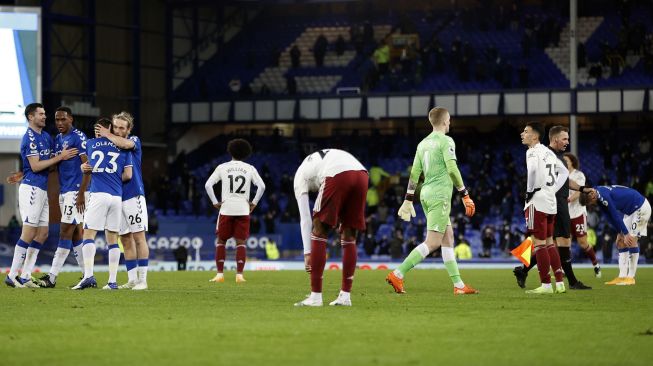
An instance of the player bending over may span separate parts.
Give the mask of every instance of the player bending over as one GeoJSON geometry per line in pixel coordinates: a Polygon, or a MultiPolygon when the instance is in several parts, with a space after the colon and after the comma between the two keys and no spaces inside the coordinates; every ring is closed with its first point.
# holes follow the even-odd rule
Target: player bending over
{"type": "Polygon", "coordinates": [[[455,144],[452,138],[446,135],[449,131],[451,121],[449,112],[445,108],[437,107],[430,111],[428,117],[434,131],[423,139],[418,145],[411,172],[406,195],[398,214],[402,220],[408,221],[416,215],[413,205],[414,195],[420,175],[424,174],[425,180],[421,190],[420,199],[427,221],[427,233],[426,240],[411,251],[401,265],[387,276],[386,280],[394,289],[398,293],[405,293],[403,281],[406,274],[438,247],[442,247],[442,256],[444,264],[453,283],[455,295],[478,294],[477,290],[464,284],[460,275],[453,248],[453,232],[449,215],[451,207],[452,192],[454,185],[462,197],[467,216],[472,217],[475,212],[475,206],[464,184],[456,163],[455,144]]]}
{"type": "Polygon", "coordinates": [[[365,220],[365,207],[368,184],[368,173],[362,164],[353,156],[346,151],[335,149],[324,149],[313,153],[306,157],[295,173],[294,182],[294,190],[300,214],[300,223],[306,271],[310,273],[311,293],[307,298],[294,304],[297,306],[323,306],[322,291],[323,274],[326,261],[326,248],[329,231],[333,228],[337,228],[340,235],[342,250],[342,262],[343,268],[341,290],[337,298],[328,305],[335,306],[352,306],[350,294],[352,288],[357,259],[356,239],[358,231],[364,231],[366,227],[365,220]],[[313,208],[313,214],[311,218],[308,192],[318,192],[313,208]]]}
{"type": "MultiPolygon", "coordinates": [[[[579,200],[581,205],[597,205],[607,217],[612,226],[619,232],[617,238],[617,246],[619,253],[619,276],[604,284],[611,285],[635,285],[635,277],[639,255],[638,237],[647,236],[647,225],[651,215],[651,206],[647,199],[634,189],[617,185],[601,186],[591,189],[585,189],[586,193],[582,193],[579,200]]],[[[582,192],[584,187],[580,187],[582,192]]]]}
{"type": "Polygon", "coordinates": [[[246,261],[246,241],[249,236],[250,220],[250,214],[254,209],[264,193],[265,185],[258,172],[254,166],[244,162],[252,153],[252,148],[248,141],[241,139],[235,139],[228,142],[227,151],[233,157],[231,161],[221,164],[216,168],[205,184],[206,191],[214,207],[218,209],[219,213],[216,226],[216,234],[218,239],[215,257],[217,269],[217,275],[209,282],[224,282],[224,263],[226,256],[226,241],[233,237],[236,241],[236,262],[237,268],[236,283],[246,282],[243,276],[243,272],[246,261]],[[222,181],[221,200],[220,202],[214,194],[213,186],[222,181]],[[252,183],[258,188],[254,197],[250,202],[250,189],[252,183]]]}

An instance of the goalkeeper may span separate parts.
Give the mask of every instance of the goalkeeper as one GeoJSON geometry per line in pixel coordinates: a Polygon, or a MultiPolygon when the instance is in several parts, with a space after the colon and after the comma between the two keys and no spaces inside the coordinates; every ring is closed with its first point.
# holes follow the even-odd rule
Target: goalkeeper
{"type": "Polygon", "coordinates": [[[462,197],[467,216],[474,216],[475,206],[468,193],[463,183],[462,178],[456,163],[455,144],[452,138],[445,135],[449,132],[450,120],[450,115],[445,108],[436,107],[430,111],[428,117],[434,131],[421,141],[418,145],[411,172],[405,199],[398,212],[402,220],[407,221],[416,216],[413,204],[413,198],[421,173],[426,177],[421,190],[420,199],[427,221],[427,231],[426,240],[414,249],[397,269],[387,275],[386,280],[394,289],[398,293],[404,293],[403,279],[407,272],[418,264],[433,251],[442,245],[442,256],[445,266],[454,286],[454,295],[476,294],[478,291],[464,284],[460,275],[453,248],[453,232],[450,219],[451,199],[454,184],[462,197]]]}

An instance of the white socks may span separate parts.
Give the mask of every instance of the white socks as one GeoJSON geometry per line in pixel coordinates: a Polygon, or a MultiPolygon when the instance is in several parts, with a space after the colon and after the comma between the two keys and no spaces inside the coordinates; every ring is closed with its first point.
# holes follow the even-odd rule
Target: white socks
{"type": "Polygon", "coordinates": [[[79,240],[81,241],[75,242],[73,244],[72,251],[80,269],[84,272],[84,258],[82,249],[83,247],[83,240],[79,240]]]}
{"type": "Polygon", "coordinates": [[[49,273],[50,275],[50,281],[55,284],[56,278],[61,270],[70,252],[71,250],[60,247],[58,247],[55,252],[51,268],[49,273]]]}
{"type": "Polygon", "coordinates": [[[617,277],[624,278],[628,276],[629,258],[630,254],[628,248],[622,248],[624,249],[619,249],[618,258],[619,276],[617,277]]]}
{"type": "Polygon", "coordinates": [[[84,278],[88,278],[93,276],[94,262],[96,251],[96,247],[93,239],[86,239],[83,244],[82,253],[83,253],[84,269],[84,278]]]}
{"type": "Polygon", "coordinates": [[[9,274],[7,275],[13,280],[18,274],[18,270],[21,269],[25,259],[27,250],[29,244],[19,239],[15,246],[13,259],[12,262],[9,274]]]}
{"type": "Polygon", "coordinates": [[[117,278],[117,273],[119,265],[120,257],[121,253],[118,244],[110,244],[108,247],[108,256],[109,276],[108,283],[115,283],[117,278]]]}
{"type": "Polygon", "coordinates": [[[628,264],[628,273],[627,277],[634,278],[636,273],[639,256],[639,248],[637,247],[635,248],[629,248],[630,254],[630,258],[628,264]]]}
{"type": "Polygon", "coordinates": [[[22,270],[21,277],[23,279],[30,279],[32,271],[35,265],[36,260],[42,244],[35,241],[33,241],[30,245],[27,250],[25,259],[22,270]]]}

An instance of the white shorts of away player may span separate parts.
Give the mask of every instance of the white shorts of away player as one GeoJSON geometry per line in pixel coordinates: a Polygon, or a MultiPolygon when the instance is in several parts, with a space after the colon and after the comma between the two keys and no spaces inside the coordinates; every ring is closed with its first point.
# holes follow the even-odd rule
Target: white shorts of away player
{"type": "Polygon", "coordinates": [[[649,202],[645,199],[643,205],[630,215],[625,215],[623,221],[625,225],[628,229],[629,234],[636,237],[642,237],[647,235],[647,225],[651,215],[651,207],[649,202]]]}
{"type": "Polygon", "coordinates": [[[23,224],[32,227],[37,227],[48,226],[49,222],[49,206],[47,192],[37,187],[25,184],[21,184],[19,187],[19,211],[23,224]]]}
{"type": "MultiPolygon", "coordinates": [[[[78,192],[76,191],[70,191],[59,195],[59,205],[61,212],[61,223],[72,224],[78,224],[82,223],[84,213],[77,210],[76,203],[78,192]]],[[[85,192],[85,202],[88,203],[89,192],[85,192]]]]}
{"type": "Polygon", "coordinates": [[[122,198],[119,196],[114,196],[107,193],[99,192],[91,192],[87,201],[83,220],[85,229],[90,229],[98,231],[108,230],[114,232],[119,232],[122,215],[122,198]]]}
{"type": "Polygon", "coordinates": [[[124,235],[130,233],[135,233],[148,230],[148,215],[145,197],[140,195],[122,202],[122,218],[120,228],[120,235],[124,235]]]}

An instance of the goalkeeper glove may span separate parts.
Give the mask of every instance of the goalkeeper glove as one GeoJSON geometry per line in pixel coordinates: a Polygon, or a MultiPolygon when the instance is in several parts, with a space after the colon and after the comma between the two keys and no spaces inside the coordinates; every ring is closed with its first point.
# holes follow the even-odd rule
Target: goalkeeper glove
{"type": "Polygon", "coordinates": [[[459,191],[463,197],[462,196],[462,201],[465,208],[465,212],[466,216],[471,217],[474,215],[475,211],[475,205],[473,201],[470,197],[467,189],[463,188],[463,190],[459,191]]]}
{"type": "Polygon", "coordinates": [[[414,208],[412,202],[408,200],[404,200],[401,206],[398,211],[398,216],[404,221],[410,222],[411,218],[411,217],[415,217],[416,213],[414,208]]]}

